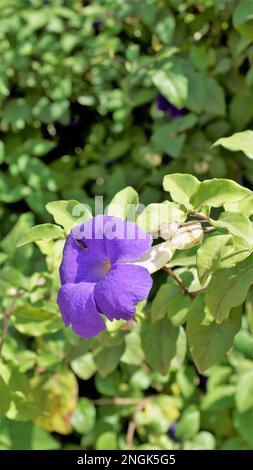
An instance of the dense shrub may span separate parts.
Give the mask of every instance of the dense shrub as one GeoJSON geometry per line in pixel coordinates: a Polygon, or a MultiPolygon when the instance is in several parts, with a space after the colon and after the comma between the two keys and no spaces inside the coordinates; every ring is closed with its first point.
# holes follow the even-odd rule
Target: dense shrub
{"type": "MultiPolygon", "coordinates": [[[[0,384],[1,396],[0,417],[0,447],[16,449],[86,448],[91,449],[145,448],[174,449],[252,448],[253,401],[252,396],[252,291],[252,198],[250,192],[253,182],[252,145],[243,155],[240,144],[230,145],[211,146],[219,139],[252,127],[253,117],[253,48],[252,2],[248,0],[82,0],[0,0],[0,212],[1,216],[0,237],[0,297],[2,306],[0,384]],[[192,319],[191,311],[197,311],[201,320],[204,309],[202,293],[195,299],[183,294],[173,278],[163,271],[156,274],[149,301],[138,306],[136,328],[116,322],[97,338],[84,340],[63,325],[55,299],[59,285],[58,272],[64,240],[59,227],[57,234],[30,237],[36,244],[27,244],[26,234],[33,225],[54,222],[64,225],[57,215],[58,208],[47,203],[59,200],[78,201],[94,206],[94,196],[102,195],[106,204],[125,186],[135,187],[123,193],[137,204],[138,193],[142,204],[161,203],[167,200],[183,213],[182,222],[190,216],[190,200],[172,190],[173,178],[168,175],[162,190],[164,175],[186,174],[179,184],[179,193],[197,183],[192,174],[201,182],[221,177],[220,201],[200,199],[201,213],[213,217],[208,221],[219,231],[199,248],[196,262],[196,248],[177,253],[169,265],[190,290],[200,288],[198,275],[204,284],[211,272],[213,276],[207,304],[214,316],[210,291],[222,292],[228,286],[230,320],[220,309],[215,321],[206,327],[192,319]],[[224,194],[238,191],[249,199],[240,207],[225,206],[225,213],[233,210],[241,219],[234,223],[220,215],[224,194]],[[210,250],[216,246],[218,236],[233,238],[222,239],[216,264],[205,264],[210,250]],[[236,258],[226,264],[220,252],[231,242],[236,258]],[[234,291],[228,280],[228,272],[237,279],[242,277],[244,288],[234,291]],[[242,312],[242,327],[236,338],[233,350],[225,357],[240,326],[242,312]],[[241,184],[226,187],[227,178],[241,184]],[[161,349],[161,334],[165,335],[165,351],[161,349]],[[150,353],[150,343],[157,345],[154,354],[150,353]],[[188,345],[188,349],[184,325],[187,318],[188,345]],[[20,239],[24,246],[16,247],[20,239]]],[[[69,206],[63,210],[66,232],[69,227],[69,206]]]]}

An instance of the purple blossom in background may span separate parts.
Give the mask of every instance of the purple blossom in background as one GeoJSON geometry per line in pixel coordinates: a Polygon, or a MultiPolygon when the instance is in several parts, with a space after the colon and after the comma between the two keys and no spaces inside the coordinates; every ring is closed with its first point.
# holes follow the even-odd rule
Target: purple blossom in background
{"type": "Polygon", "coordinates": [[[187,114],[187,112],[186,108],[180,109],[179,109],[169,102],[163,95],[159,94],[158,94],[156,98],[157,109],[160,111],[166,112],[172,119],[177,119],[175,118],[181,117],[187,114]]]}
{"type": "Polygon", "coordinates": [[[167,432],[169,437],[175,442],[178,442],[178,439],[176,435],[177,423],[178,422],[174,422],[169,428],[167,432]]]}
{"type": "Polygon", "coordinates": [[[99,35],[102,30],[103,30],[104,26],[104,21],[101,19],[97,19],[99,20],[95,20],[92,25],[93,27],[94,32],[96,36],[99,35]]]}
{"type": "Polygon", "coordinates": [[[57,301],[66,327],[71,324],[74,332],[85,338],[93,337],[105,330],[106,326],[101,314],[105,315],[110,320],[117,319],[130,320],[136,312],[136,304],[147,297],[152,286],[152,279],[147,269],[130,263],[141,257],[150,250],[153,238],[132,222],[126,222],[116,217],[98,215],[81,225],[75,226],[67,237],[63,253],[63,257],[60,269],[60,277],[62,286],[59,290],[57,301]]]}
{"type": "Polygon", "coordinates": [[[199,388],[205,391],[206,389],[207,383],[208,381],[208,377],[202,374],[198,373],[199,383],[199,388]]]}
{"type": "Polygon", "coordinates": [[[195,364],[192,360],[189,360],[189,364],[196,372],[199,380],[199,384],[198,386],[201,390],[205,391],[207,386],[208,378],[207,376],[200,373],[199,372],[195,364]]]}
{"type": "Polygon", "coordinates": [[[77,119],[74,119],[70,122],[69,127],[73,127],[73,128],[78,126],[80,123],[81,122],[77,119]]]}

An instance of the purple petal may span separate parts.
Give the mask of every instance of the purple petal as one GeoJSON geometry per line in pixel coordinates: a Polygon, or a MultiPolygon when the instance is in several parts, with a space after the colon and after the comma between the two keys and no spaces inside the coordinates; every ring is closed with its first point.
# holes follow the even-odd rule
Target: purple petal
{"type": "Polygon", "coordinates": [[[187,112],[186,108],[179,109],[167,100],[163,95],[159,94],[158,94],[156,98],[157,110],[165,112],[173,119],[184,116],[188,113],[187,112]]]}
{"type": "Polygon", "coordinates": [[[156,98],[157,109],[164,112],[168,110],[169,104],[170,104],[164,96],[160,94],[158,94],[156,98]]]}
{"type": "Polygon", "coordinates": [[[72,325],[72,328],[75,333],[87,339],[97,335],[104,330],[105,330],[106,326],[99,313],[93,298],[94,284],[84,282],[77,284],[66,284],[59,289],[57,301],[59,306],[65,326],[72,325]]]}
{"type": "Polygon", "coordinates": [[[106,247],[106,240],[97,240],[97,245],[93,250],[87,249],[81,240],[77,240],[71,231],[65,242],[62,261],[60,268],[60,277],[62,285],[69,283],[89,282],[93,283],[103,278],[107,270],[108,258],[105,251],[106,247]]]}
{"type": "MultiPolygon", "coordinates": [[[[150,248],[152,244],[152,237],[133,222],[129,221],[124,221],[117,217],[98,215],[81,225],[75,226],[72,230],[73,237],[88,248],[87,257],[89,252],[96,253],[97,262],[104,259],[105,262],[109,260],[112,264],[118,261],[131,261],[142,257],[150,248]]],[[[96,282],[97,278],[93,277],[90,281],[86,278],[80,279],[81,280],[91,282],[96,282]]],[[[78,244],[72,243],[71,247],[80,248],[78,244]]],[[[66,248],[66,254],[64,251],[64,256],[67,256],[68,251],[66,248]]],[[[83,256],[79,261],[84,262],[83,256]]],[[[66,282],[74,282],[70,280],[66,282]]]]}
{"type": "Polygon", "coordinates": [[[187,114],[187,110],[185,108],[179,109],[178,108],[171,104],[169,104],[168,110],[172,119],[176,119],[176,118],[185,116],[187,114]]]}
{"type": "Polygon", "coordinates": [[[135,313],[136,304],[147,297],[152,286],[152,279],[149,273],[145,268],[138,266],[133,266],[125,264],[119,264],[109,271],[104,279],[97,283],[94,290],[94,296],[98,309],[110,319],[122,319],[129,320],[135,313]]]}
{"type": "Polygon", "coordinates": [[[108,222],[106,226],[107,246],[107,253],[112,264],[121,261],[131,261],[142,257],[151,247],[153,241],[151,235],[146,232],[133,222],[129,221],[123,221],[118,218],[113,218],[110,223],[108,222]],[[112,236],[114,232],[116,236],[112,236]]]}
{"type": "Polygon", "coordinates": [[[80,225],[74,226],[71,232],[76,239],[82,242],[91,250],[94,248],[102,253],[106,254],[106,246],[105,227],[108,222],[110,223],[113,218],[109,216],[107,216],[100,214],[90,219],[86,222],[80,225]]]}

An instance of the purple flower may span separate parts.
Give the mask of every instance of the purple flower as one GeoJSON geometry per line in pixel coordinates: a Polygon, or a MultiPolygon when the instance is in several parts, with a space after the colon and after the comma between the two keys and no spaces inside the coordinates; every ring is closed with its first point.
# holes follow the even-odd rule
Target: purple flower
{"type": "Polygon", "coordinates": [[[198,387],[204,391],[206,391],[207,381],[208,383],[208,378],[207,376],[200,373],[199,372],[195,364],[192,360],[189,360],[188,362],[191,367],[196,371],[199,381],[198,387]]]}
{"type": "Polygon", "coordinates": [[[92,25],[93,27],[94,32],[96,36],[100,34],[100,33],[103,29],[104,25],[104,23],[102,19],[97,19],[99,20],[95,20],[92,25]]]}
{"type": "Polygon", "coordinates": [[[187,111],[184,107],[183,109],[179,109],[169,102],[163,95],[159,94],[158,93],[156,100],[157,107],[159,111],[162,111],[167,113],[172,119],[177,119],[175,118],[181,117],[187,114],[187,111]]]}
{"type": "Polygon", "coordinates": [[[178,442],[178,439],[176,435],[177,423],[178,422],[174,422],[169,428],[167,432],[169,437],[175,442],[178,442]]]}
{"type": "Polygon", "coordinates": [[[60,268],[60,277],[62,286],[59,291],[57,301],[66,327],[71,324],[74,332],[85,338],[93,337],[105,330],[106,326],[101,314],[105,315],[109,320],[118,319],[130,320],[136,312],[136,304],[147,297],[152,285],[152,279],[149,272],[145,267],[134,265],[134,261],[144,256],[150,249],[152,242],[152,237],[132,222],[126,222],[116,217],[99,215],[82,224],[74,227],[67,238],[64,249],[62,262],[60,268]]]}

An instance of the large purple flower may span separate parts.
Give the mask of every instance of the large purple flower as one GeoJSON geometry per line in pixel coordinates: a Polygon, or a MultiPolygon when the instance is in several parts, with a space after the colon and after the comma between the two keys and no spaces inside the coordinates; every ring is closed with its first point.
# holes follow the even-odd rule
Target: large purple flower
{"type": "Polygon", "coordinates": [[[72,325],[74,332],[85,338],[93,337],[103,331],[106,327],[101,314],[105,315],[109,320],[118,319],[130,320],[135,313],[137,303],[147,297],[152,285],[152,279],[146,267],[132,264],[136,260],[143,257],[150,249],[152,242],[152,237],[132,222],[126,222],[116,217],[98,215],[81,225],[75,226],[67,238],[64,249],[62,262],[60,268],[60,277],[62,286],[58,293],[58,302],[65,326],[72,325]]]}

